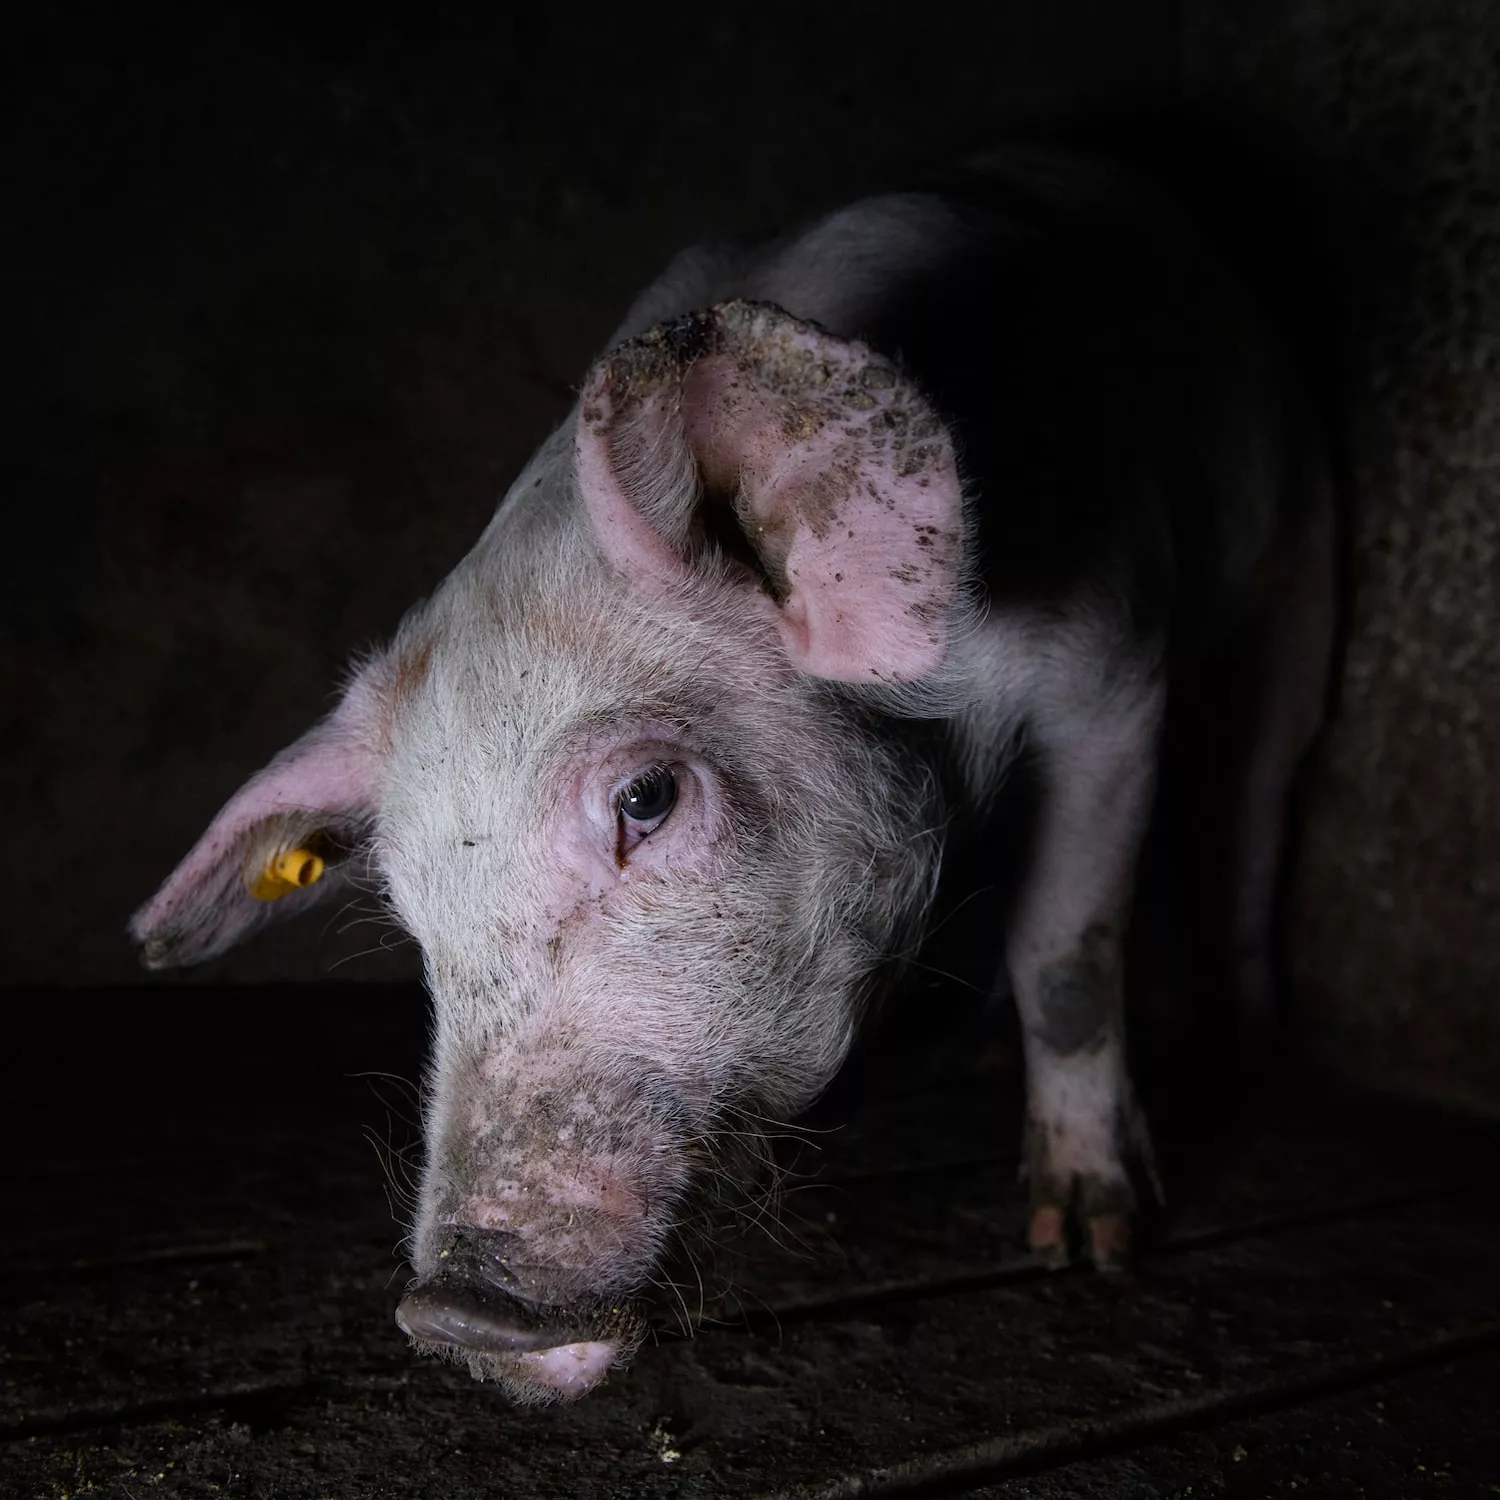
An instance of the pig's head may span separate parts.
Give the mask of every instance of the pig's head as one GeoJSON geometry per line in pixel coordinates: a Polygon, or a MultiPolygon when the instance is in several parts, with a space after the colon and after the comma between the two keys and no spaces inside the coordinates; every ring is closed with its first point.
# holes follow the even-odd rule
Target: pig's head
{"type": "Polygon", "coordinates": [[[741,1171],[744,1132],[807,1106],[842,1062],[873,973],[924,910],[936,864],[937,788],[886,727],[893,701],[938,677],[965,604],[963,506],[949,438],[925,400],[890,362],[766,307],[731,302],[620,346],[589,374],[577,413],[539,452],[468,559],[353,678],[332,714],[245,785],[133,924],[149,965],[187,964],[215,955],[271,916],[301,908],[365,870],[421,945],[436,1015],[426,1111],[427,1161],[410,1251],[417,1278],[397,1317],[419,1345],[455,1354],[524,1400],[582,1393],[631,1353],[643,1327],[632,1305],[698,1186],[741,1171]]]}

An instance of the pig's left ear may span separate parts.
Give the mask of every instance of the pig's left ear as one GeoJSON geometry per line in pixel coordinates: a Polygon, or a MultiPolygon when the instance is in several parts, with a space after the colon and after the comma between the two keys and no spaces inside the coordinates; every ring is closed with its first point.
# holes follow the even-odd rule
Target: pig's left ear
{"type": "Polygon", "coordinates": [[[274,918],[292,915],[343,886],[351,867],[360,863],[377,806],[380,762],[377,699],[369,668],[350,686],[337,709],[278,755],[233,796],[152,899],[134,915],[129,928],[146,966],[154,968],[190,965],[214,957],[274,918]]]}
{"type": "Polygon", "coordinates": [[[914,681],[936,670],[947,650],[960,600],[964,550],[964,508],[951,440],[937,413],[899,368],[863,344],[840,339],[770,306],[731,301],[656,328],[616,349],[591,370],[582,395],[576,454],[579,487],[606,555],[621,572],[645,584],[671,589],[705,552],[714,550],[747,563],[759,587],[749,592],[776,624],[794,665],[810,674],[855,683],[914,681]]]}

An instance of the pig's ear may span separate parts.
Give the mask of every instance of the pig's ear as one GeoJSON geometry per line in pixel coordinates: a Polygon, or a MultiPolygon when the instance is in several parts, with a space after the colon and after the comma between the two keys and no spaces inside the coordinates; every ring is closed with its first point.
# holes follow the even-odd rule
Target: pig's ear
{"type": "Polygon", "coordinates": [[[191,965],[214,957],[271,920],[296,913],[344,885],[352,868],[361,863],[377,804],[379,780],[378,717],[368,671],[351,686],[337,709],[258,772],[226,805],[152,899],[133,916],[129,929],[148,968],[191,965]]]}
{"type": "Polygon", "coordinates": [[[614,350],[591,371],[582,395],[576,450],[578,483],[602,547],[619,571],[646,584],[671,589],[708,550],[742,560],[756,580],[756,607],[768,610],[799,670],[852,683],[916,681],[943,661],[961,602],[965,536],[962,493],[950,436],[932,406],[898,367],[861,343],[840,339],[770,306],[730,301],[650,331],[614,350]]]}

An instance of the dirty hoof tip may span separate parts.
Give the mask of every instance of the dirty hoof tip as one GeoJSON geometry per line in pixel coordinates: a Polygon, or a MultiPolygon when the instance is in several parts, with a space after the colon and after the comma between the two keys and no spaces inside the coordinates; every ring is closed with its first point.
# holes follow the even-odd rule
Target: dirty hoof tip
{"type": "Polygon", "coordinates": [[[1091,1218],[1088,1223],[1089,1247],[1090,1258],[1098,1270],[1105,1272],[1121,1272],[1128,1269],[1133,1245],[1132,1225],[1128,1216],[1123,1214],[1102,1214],[1091,1218]]]}
{"type": "Polygon", "coordinates": [[[1028,1249],[1037,1263],[1049,1270],[1063,1269],[1072,1262],[1068,1241],[1066,1214],[1061,1208],[1049,1205],[1036,1208],[1032,1212],[1028,1227],[1028,1249]]]}

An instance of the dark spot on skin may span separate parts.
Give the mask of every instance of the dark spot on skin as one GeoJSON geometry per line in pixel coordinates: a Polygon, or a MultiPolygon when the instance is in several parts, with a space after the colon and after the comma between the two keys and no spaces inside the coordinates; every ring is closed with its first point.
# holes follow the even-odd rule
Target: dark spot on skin
{"type": "Polygon", "coordinates": [[[899,477],[908,478],[918,474],[924,469],[930,467],[935,458],[929,445],[923,445],[915,447],[900,449],[894,464],[895,471],[899,477]]]}
{"type": "MultiPolygon", "coordinates": [[[[685,367],[717,349],[722,341],[722,329],[712,311],[692,313],[655,328],[621,345],[609,355],[602,374],[617,413],[630,409],[666,381],[677,377],[685,367]]],[[[582,418],[593,426],[605,420],[605,414],[596,406],[585,405],[582,418]]]]}
{"type": "Polygon", "coordinates": [[[796,510],[812,535],[820,540],[826,539],[837,522],[839,507],[848,496],[855,483],[855,465],[853,459],[834,462],[797,488],[796,495],[796,510]]]}
{"type": "Polygon", "coordinates": [[[433,636],[405,641],[396,653],[389,695],[393,703],[399,705],[416,693],[427,679],[436,642],[433,636]]]}
{"type": "Polygon", "coordinates": [[[778,412],[776,420],[779,432],[786,441],[793,443],[806,441],[816,434],[825,424],[825,419],[811,406],[793,403],[789,403],[778,412]]]}
{"type": "Polygon", "coordinates": [[[463,847],[471,848],[476,847],[475,840],[465,839],[462,842],[463,847]]]}
{"type": "Polygon", "coordinates": [[[1101,923],[1086,929],[1074,954],[1045,966],[1037,977],[1036,1014],[1028,1026],[1034,1036],[1060,1057],[1098,1049],[1107,1038],[1107,1025],[1119,992],[1121,958],[1119,941],[1111,929],[1101,923]]]}
{"type": "Polygon", "coordinates": [[[682,316],[665,325],[661,331],[663,342],[684,362],[697,359],[714,347],[715,338],[708,319],[702,312],[682,316]]]}

